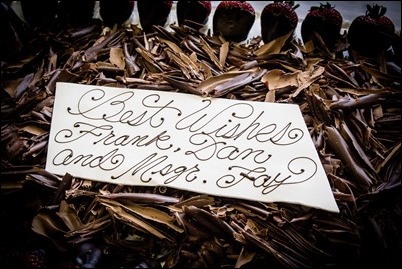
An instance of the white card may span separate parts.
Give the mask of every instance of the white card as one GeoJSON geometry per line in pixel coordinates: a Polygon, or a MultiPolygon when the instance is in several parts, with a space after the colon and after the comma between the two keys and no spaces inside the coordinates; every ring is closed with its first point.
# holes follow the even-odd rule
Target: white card
{"type": "Polygon", "coordinates": [[[266,202],[286,202],[300,204],[333,212],[339,211],[326,175],[308,131],[298,105],[236,100],[217,98],[205,98],[191,94],[64,83],[57,83],[47,155],[46,170],[52,173],[62,175],[69,173],[74,176],[98,181],[131,185],[152,186],[164,186],[213,195],[266,202]]]}

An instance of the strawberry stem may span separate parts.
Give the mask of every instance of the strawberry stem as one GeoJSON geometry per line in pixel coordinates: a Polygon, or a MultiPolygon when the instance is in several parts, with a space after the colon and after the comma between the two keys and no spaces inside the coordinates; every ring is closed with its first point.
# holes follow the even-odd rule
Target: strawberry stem
{"type": "Polygon", "coordinates": [[[387,8],[383,6],[377,5],[379,4],[375,4],[373,5],[367,5],[367,8],[366,15],[372,18],[379,18],[385,15],[387,8]]]}

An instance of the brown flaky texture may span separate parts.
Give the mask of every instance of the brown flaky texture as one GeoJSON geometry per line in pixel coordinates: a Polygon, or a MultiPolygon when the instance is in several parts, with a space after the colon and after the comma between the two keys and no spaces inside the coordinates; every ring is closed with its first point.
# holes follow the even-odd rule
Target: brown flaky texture
{"type": "Polygon", "coordinates": [[[308,52],[297,42],[283,50],[286,35],[265,45],[258,36],[242,44],[223,41],[217,37],[204,34],[186,26],[155,27],[152,33],[145,34],[135,24],[107,29],[95,19],[91,24],[81,28],[65,28],[58,26],[30,33],[16,55],[1,62],[1,204],[2,208],[1,255],[2,268],[19,268],[23,266],[43,266],[35,268],[97,268],[197,267],[254,268],[258,266],[281,268],[331,268],[345,266],[380,266],[385,269],[401,266],[401,106],[400,71],[393,61],[393,55],[385,54],[379,59],[354,59],[327,52],[308,52]],[[62,176],[51,174],[44,170],[56,82],[64,82],[189,93],[195,95],[265,102],[290,103],[299,105],[326,173],[335,198],[340,210],[340,214],[288,203],[265,203],[219,197],[162,187],[138,187],[102,183],[80,178],[72,171],[62,176]]]}

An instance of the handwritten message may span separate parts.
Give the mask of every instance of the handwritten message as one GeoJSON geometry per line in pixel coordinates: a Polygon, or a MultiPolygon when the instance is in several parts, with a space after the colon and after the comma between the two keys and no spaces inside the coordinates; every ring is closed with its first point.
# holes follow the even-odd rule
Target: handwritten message
{"type": "Polygon", "coordinates": [[[46,168],[49,172],[62,175],[69,173],[78,177],[113,183],[148,186],[164,186],[214,195],[267,202],[285,202],[301,204],[334,212],[339,212],[325,173],[300,111],[298,105],[233,100],[220,98],[210,99],[188,94],[179,93],[82,85],[69,83],[57,83],[47,157],[46,168]]]}

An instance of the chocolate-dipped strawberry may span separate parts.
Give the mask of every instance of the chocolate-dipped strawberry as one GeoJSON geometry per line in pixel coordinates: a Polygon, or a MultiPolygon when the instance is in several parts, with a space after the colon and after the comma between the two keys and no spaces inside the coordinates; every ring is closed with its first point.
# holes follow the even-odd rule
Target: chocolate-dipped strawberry
{"type": "Polygon", "coordinates": [[[74,1],[63,0],[59,1],[58,8],[58,14],[57,12],[58,19],[61,25],[68,25],[74,27],[80,27],[85,25],[91,22],[93,18],[95,5],[95,1],[89,0],[83,0],[78,2],[74,1]]]}
{"type": "Polygon", "coordinates": [[[57,12],[57,1],[43,0],[45,1],[20,1],[22,14],[26,22],[33,28],[39,27],[48,26],[53,24],[55,20],[57,12]]]}
{"type": "Polygon", "coordinates": [[[251,4],[246,1],[221,1],[218,5],[213,16],[213,34],[224,38],[229,41],[239,42],[243,41],[247,38],[250,31],[254,23],[255,19],[255,11],[251,4]]]}
{"type": "Polygon", "coordinates": [[[27,43],[29,39],[30,35],[30,30],[28,25],[23,21],[20,18],[15,12],[8,2],[4,1],[0,1],[0,28],[2,32],[2,37],[0,41],[1,48],[0,53],[0,61],[6,60],[7,61],[11,59],[18,54],[27,43]]]}
{"type": "Polygon", "coordinates": [[[174,1],[157,1],[141,0],[137,0],[137,7],[139,16],[139,20],[142,28],[144,32],[149,33],[153,31],[153,27],[154,25],[163,27],[166,24],[170,14],[173,2],[174,1]]]}
{"type": "Polygon", "coordinates": [[[299,5],[294,5],[294,1],[274,1],[274,3],[267,4],[261,13],[261,36],[264,43],[268,43],[273,40],[277,38],[285,35],[292,31],[293,33],[297,26],[298,20],[298,16],[295,10],[299,5]]]}
{"type": "Polygon", "coordinates": [[[389,48],[392,42],[392,39],[395,33],[395,27],[392,21],[385,15],[387,10],[386,7],[375,4],[373,5],[367,5],[367,9],[366,14],[356,17],[352,22],[348,30],[347,38],[351,48],[362,55],[368,57],[377,57],[380,53],[389,48]]]}
{"type": "Polygon", "coordinates": [[[114,26],[114,24],[120,25],[127,21],[130,17],[134,9],[135,1],[109,1],[103,0],[99,2],[99,13],[105,25],[110,26],[114,26]]]}
{"type": "Polygon", "coordinates": [[[194,25],[190,25],[194,28],[198,29],[207,24],[211,10],[211,1],[195,1],[179,0],[176,5],[176,8],[178,24],[180,26],[184,24],[186,20],[197,23],[200,26],[194,25]]]}
{"type": "Polygon", "coordinates": [[[339,11],[333,6],[329,3],[321,4],[319,7],[315,6],[311,7],[301,25],[301,33],[303,41],[305,44],[310,41],[315,41],[315,32],[320,36],[325,45],[329,51],[334,51],[336,43],[337,43],[340,37],[340,33],[343,19],[339,11]]]}

